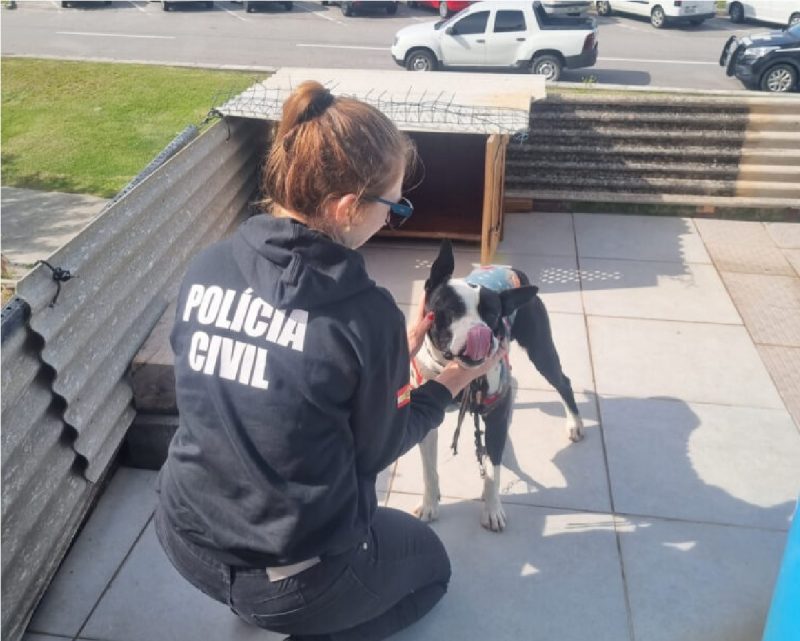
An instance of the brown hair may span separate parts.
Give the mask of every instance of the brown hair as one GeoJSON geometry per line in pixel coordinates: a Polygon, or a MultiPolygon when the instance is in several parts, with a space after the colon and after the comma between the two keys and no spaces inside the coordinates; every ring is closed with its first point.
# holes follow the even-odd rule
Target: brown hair
{"type": "Polygon", "coordinates": [[[282,118],[263,171],[263,186],[268,198],[266,204],[276,204],[282,208],[303,215],[311,225],[327,232],[329,222],[323,219],[324,206],[328,201],[353,193],[361,201],[366,197],[380,196],[397,178],[399,162],[408,173],[416,162],[416,153],[413,143],[383,114],[374,107],[353,98],[334,96],[317,81],[305,81],[284,102],[282,118]]]}

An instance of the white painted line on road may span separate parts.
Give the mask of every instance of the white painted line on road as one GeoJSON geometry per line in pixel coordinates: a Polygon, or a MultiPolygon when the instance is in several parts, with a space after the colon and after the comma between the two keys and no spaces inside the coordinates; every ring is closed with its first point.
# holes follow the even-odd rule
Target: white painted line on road
{"type": "Polygon", "coordinates": [[[603,57],[599,57],[597,61],[606,62],[612,61],[615,62],[653,63],[670,64],[702,65],[719,66],[719,64],[715,62],[685,61],[687,60],[670,60],[648,59],[633,59],[623,58],[603,57]]]}
{"type": "Polygon", "coordinates": [[[237,13],[230,10],[217,4],[218,7],[230,15],[242,21],[249,22],[251,21],[243,17],[238,15],[237,13]]]}
{"type": "Polygon", "coordinates": [[[147,14],[145,15],[149,15],[145,9],[139,6],[132,1],[128,0],[128,3],[141,12],[147,14]]]}
{"type": "Polygon", "coordinates": [[[145,35],[131,34],[108,33],[92,32],[77,32],[59,31],[55,34],[62,35],[91,36],[96,37],[116,37],[142,39],[176,39],[176,36],[145,35]]]}
{"type": "Polygon", "coordinates": [[[344,45],[313,44],[297,43],[296,47],[315,48],[346,49],[357,50],[389,51],[391,47],[374,47],[366,46],[344,45]]]}
{"type": "Polygon", "coordinates": [[[319,11],[315,11],[301,5],[297,5],[300,9],[309,13],[319,18],[327,20],[333,22],[342,26],[348,26],[347,23],[338,20],[323,13],[319,11]]]}

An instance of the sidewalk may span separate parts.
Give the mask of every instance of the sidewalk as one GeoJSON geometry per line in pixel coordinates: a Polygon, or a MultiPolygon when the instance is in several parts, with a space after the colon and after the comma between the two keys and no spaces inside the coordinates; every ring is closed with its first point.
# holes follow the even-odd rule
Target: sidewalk
{"type": "MultiPolygon", "coordinates": [[[[584,441],[570,445],[564,434],[562,403],[515,345],[511,363],[519,386],[501,483],[509,525],[503,534],[488,533],[479,525],[481,485],[468,434],[454,457],[448,447],[456,422],[451,413],[440,428],[439,467],[444,500],[436,530],[450,553],[454,572],[449,593],[428,617],[395,637],[399,641],[586,641],[759,641],[791,516],[800,487],[800,224],[771,224],[612,215],[511,214],[496,262],[512,263],[528,273],[547,305],[564,368],[572,380],[587,429],[584,441]]],[[[99,639],[105,641],[280,640],[284,637],[252,628],[184,582],[171,567],[157,544],[151,520],[156,472],[121,468],[76,542],[33,619],[24,641],[99,639]]],[[[372,276],[389,289],[407,314],[418,297],[438,247],[433,243],[375,242],[363,250],[372,276]]],[[[409,511],[419,502],[422,486],[420,456],[414,449],[380,476],[380,499],[389,506],[409,511]]],[[[456,274],[465,274],[479,253],[463,244],[456,249],[456,274]]]]}
{"type": "Polygon", "coordinates": [[[17,278],[21,277],[32,267],[36,260],[45,259],[71,239],[87,225],[103,208],[108,201],[94,196],[41,191],[8,187],[3,187],[0,191],[2,214],[2,255],[8,259],[17,278]]]}

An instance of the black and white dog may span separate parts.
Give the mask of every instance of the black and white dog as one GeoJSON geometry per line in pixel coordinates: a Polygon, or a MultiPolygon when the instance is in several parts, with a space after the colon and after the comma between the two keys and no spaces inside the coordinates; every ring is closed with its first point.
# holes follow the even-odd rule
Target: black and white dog
{"type": "MultiPolygon", "coordinates": [[[[452,278],[455,263],[450,241],[443,241],[425,286],[425,312],[434,311],[434,320],[422,347],[412,363],[412,384],[418,384],[439,374],[451,359],[458,359],[465,367],[476,367],[497,350],[502,339],[515,340],[524,348],[535,367],[560,394],[566,409],[568,438],[575,443],[583,438],[583,427],[569,378],[563,372],[552,337],[548,315],[535,287],[523,272],[509,267],[493,266],[479,268],[463,279],[452,278]]],[[[494,531],[502,531],[507,522],[500,500],[500,467],[512,413],[513,397],[508,356],[484,377],[479,378],[456,399],[462,406],[462,416],[465,409],[482,418],[485,428],[485,451],[492,464],[491,469],[485,473],[481,525],[494,531]],[[464,394],[470,395],[464,404],[464,394]]],[[[422,504],[414,511],[421,520],[430,521],[437,518],[440,498],[437,464],[437,430],[432,430],[420,444],[425,489],[422,504]]]]}

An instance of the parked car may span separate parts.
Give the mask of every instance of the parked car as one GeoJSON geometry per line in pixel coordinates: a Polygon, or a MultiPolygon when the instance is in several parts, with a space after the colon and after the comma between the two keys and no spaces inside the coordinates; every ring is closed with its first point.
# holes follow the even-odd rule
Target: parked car
{"type": "Polygon", "coordinates": [[[577,16],[587,13],[593,4],[590,0],[542,0],[542,6],[548,13],[557,14],[563,14],[571,16],[577,16]]]}
{"type": "Polygon", "coordinates": [[[215,6],[213,0],[207,0],[200,2],[194,2],[187,0],[174,0],[170,1],[166,0],[161,0],[162,11],[169,11],[178,6],[184,6],[196,4],[200,4],[204,5],[206,9],[211,9],[215,6]]]}
{"type": "Polygon", "coordinates": [[[233,0],[233,1],[243,5],[246,12],[251,13],[262,8],[271,8],[277,5],[283,6],[286,11],[292,11],[294,3],[290,1],[285,2],[262,0],[233,0]]]}
{"type": "Polygon", "coordinates": [[[475,3],[448,20],[412,25],[397,31],[391,50],[395,62],[409,70],[424,71],[445,67],[524,69],[543,75],[549,80],[558,80],[562,70],[593,66],[597,60],[598,46],[596,21],[590,18],[554,16],[545,12],[541,2],[520,2],[488,1],[475,3]]]}
{"type": "Polygon", "coordinates": [[[337,2],[322,1],[322,5],[339,5],[343,14],[348,17],[354,16],[356,12],[366,9],[370,10],[374,9],[385,10],[389,15],[393,15],[397,13],[399,2],[396,1],[392,2],[371,0],[367,1],[355,1],[349,2],[345,1],[337,2]]]}
{"type": "Polygon", "coordinates": [[[783,26],[789,26],[800,23],[800,0],[728,0],[727,5],[727,11],[733,23],[741,23],[748,19],[751,19],[783,26]]]}
{"type": "Polygon", "coordinates": [[[648,17],[652,26],[659,28],[678,23],[689,23],[693,25],[699,25],[707,19],[714,18],[717,13],[714,0],[608,0],[596,2],[596,9],[599,16],[608,16],[615,12],[648,17]]]}
{"type": "Polygon", "coordinates": [[[732,35],[723,48],[719,63],[725,68],[727,75],[737,77],[745,86],[771,92],[780,93],[797,90],[800,76],[800,24],[795,24],[787,29],[771,31],[738,38],[732,35]]]}
{"type": "Polygon", "coordinates": [[[446,18],[452,14],[460,11],[473,3],[469,1],[459,0],[455,1],[451,0],[428,0],[426,1],[407,2],[409,7],[429,7],[437,10],[442,18],[446,18]]]}

